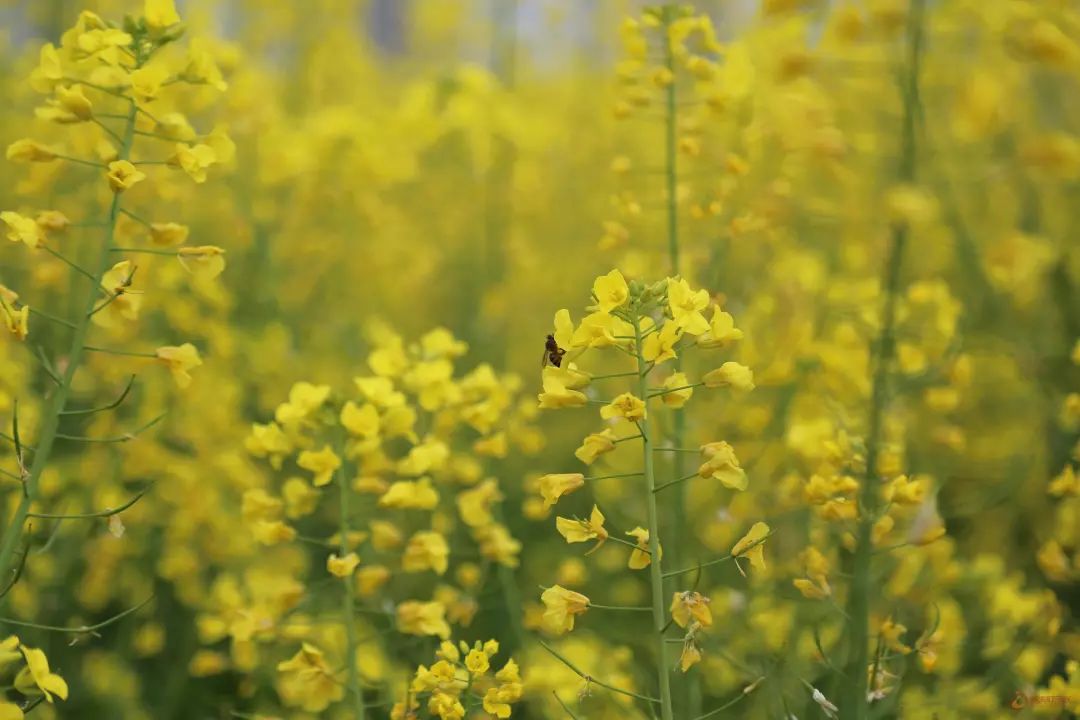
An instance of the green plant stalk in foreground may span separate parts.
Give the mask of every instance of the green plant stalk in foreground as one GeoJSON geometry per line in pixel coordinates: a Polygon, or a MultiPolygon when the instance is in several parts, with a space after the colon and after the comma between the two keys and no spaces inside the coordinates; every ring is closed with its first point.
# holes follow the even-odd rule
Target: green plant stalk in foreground
{"type": "MultiPolygon", "coordinates": [[[[665,597],[659,535],[659,516],[656,497],[656,485],[653,457],[653,442],[649,428],[649,412],[646,406],[646,414],[639,425],[643,450],[644,473],[648,519],[650,563],[649,567],[652,599],[652,614],[657,643],[657,669],[662,720],[674,720],[670,676],[671,670],[664,633],[667,623],[664,601],[665,597]]],[[[649,396],[648,381],[649,366],[642,353],[641,317],[635,308],[634,325],[638,383],[638,395],[647,406],[649,396]]]]}
{"type": "MultiPolygon", "coordinates": [[[[98,259],[82,307],[82,311],[74,327],[65,370],[58,383],[48,409],[43,415],[41,431],[33,451],[33,460],[24,478],[24,493],[0,540],[0,582],[6,586],[13,579],[16,569],[15,554],[24,534],[24,527],[32,502],[36,499],[39,480],[49,462],[53,446],[57,438],[60,420],[66,408],[70,393],[72,381],[81,364],[91,323],[91,318],[99,298],[102,278],[107,271],[118,218],[121,212],[121,192],[114,192],[111,202],[98,259]]],[[[134,100],[128,98],[129,106],[118,154],[120,161],[129,159],[135,133],[135,119],[138,111],[134,100]]],[[[135,63],[137,69],[145,60],[140,53],[135,63]]]]}
{"type": "MultiPolygon", "coordinates": [[[[866,466],[858,501],[859,511],[851,590],[847,606],[849,637],[846,674],[848,678],[840,708],[844,720],[865,720],[868,716],[869,625],[873,544],[872,528],[878,518],[880,485],[876,472],[882,437],[885,412],[890,390],[889,367],[894,355],[896,308],[904,250],[910,231],[905,223],[899,222],[893,226],[890,249],[885,266],[884,288],[885,296],[881,330],[874,353],[874,370],[865,459],[866,466]]],[[[922,19],[924,0],[913,0],[907,32],[908,56],[902,84],[903,120],[898,182],[909,183],[914,182],[916,167],[916,125],[919,101],[919,63],[922,41],[922,19]]]]}

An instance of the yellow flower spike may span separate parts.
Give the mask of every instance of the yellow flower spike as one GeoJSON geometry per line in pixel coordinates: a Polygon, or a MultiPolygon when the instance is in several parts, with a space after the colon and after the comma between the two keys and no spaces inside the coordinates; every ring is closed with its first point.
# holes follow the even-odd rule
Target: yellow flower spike
{"type": "Polygon", "coordinates": [[[710,330],[710,324],[701,313],[710,305],[709,292],[703,289],[694,292],[683,278],[670,278],[667,285],[668,305],[676,325],[689,335],[700,335],[710,330]]]}
{"type": "Polygon", "coordinates": [[[718,480],[727,488],[740,491],[746,490],[748,483],[748,479],[746,473],[741,467],[732,446],[726,442],[720,441],[706,444],[701,447],[703,462],[698,471],[698,475],[703,478],[712,478],[718,480]]]}
{"type": "Polygon", "coordinates": [[[707,372],[702,379],[706,387],[711,388],[730,387],[743,392],[753,390],[755,386],[751,369],[736,362],[729,361],[724,363],[721,367],[707,372]]]}
{"type": "Polygon", "coordinates": [[[209,280],[215,278],[223,272],[226,266],[225,256],[225,250],[216,246],[181,247],[177,252],[177,257],[182,266],[195,277],[202,280],[209,280]]]}
{"type": "Polygon", "coordinates": [[[645,420],[646,414],[646,402],[629,392],[625,392],[616,397],[608,404],[601,408],[600,415],[604,419],[622,418],[632,422],[645,420]]]}
{"type": "Polygon", "coordinates": [[[111,189],[116,193],[120,193],[129,189],[146,179],[146,174],[139,170],[130,161],[124,160],[116,160],[108,164],[107,180],[111,189]]]}
{"type": "Polygon", "coordinates": [[[174,154],[166,161],[169,165],[181,169],[186,173],[197,183],[204,183],[207,178],[207,169],[218,162],[216,153],[211,146],[203,143],[188,145],[179,142],[175,147],[174,154]]]}
{"type": "Polygon", "coordinates": [[[36,249],[46,239],[42,228],[34,219],[12,211],[2,211],[0,215],[0,219],[6,226],[7,230],[6,237],[11,242],[21,242],[31,249],[36,249]]]}
{"type": "MultiPolygon", "coordinates": [[[[631,552],[628,562],[629,569],[638,570],[647,568],[651,562],[651,556],[649,552],[649,543],[650,535],[647,529],[638,526],[631,530],[624,533],[636,539],[636,546],[631,552]]],[[[663,554],[662,546],[659,546],[659,554],[662,560],[663,554]]]]}
{"type": "Polygon", "coordinates": [[[661,401],[667,406],[676,409],[682,408],[685,404],[693,395],[693,388],[685,373],[680,372],[676,372],[667,377],[660,387],[665,391],[661,396],[661,401]]]}
{"type": "Polygon", "coordinates": [[[686,628],[693,622],[697,623],[703,628],[711,627],[713,623],[713,618],[710,607],[710,599],[694,591],[674,592],[670,610],[674,622],[681,627],[686,628]]]}
{"type": "Polygon", "coordinates": [[[449,547],[445,539],[440,533],[432,531],[421,531],[414,534],[407,543],[402,558],[402,569],[406,572],[413,573],[431,570],[440,575],[444,575],[448,567],[449,547]]]}
{"type": "Polygon", "coordinates": [[[749,560],[752,567],[759,570],[765,570],[765,564],[763,550],[764,542],[770,533],[770,528],[765,522],[756,522],[750,529],[731,549],[731,556],[735,558],[744,556],[749,560]]]}
{"type": "Polygon", "coordinates": [[[575,456],[586,465],[592,465],[598,457],[612,451],[616,448],[616,435],[610,427],[598,433],[593,433],[585,437],[580,447],[575,450],[575,456]]]}
{"type": "Polygon", "coordinates": [[[331,482],[333,474],[341,465],[341,458],[340,458],[328,444],[318,451],[305,450],[299,454],[297,461],[297,466],[310,471],[314,474],[313,485],[317,487],[325,486],[331,482]]]}
{"type": "Polygon", "coordinates": [[[602,546],[610,535],[603,526],[605,517],[594,504],[589,520],[572,519],[561,517],[556,517],[556,529],[565,538],[567,543],[587,542],[595,539],[598,543],[586,554],[590,554],[602,546]]]}
{"type": "Polygon", "coordinates": [[[46,655],[42,650],[28,647],[24,645],[20,647],[28,665],[20,671],[14,681],[15,688],[25,694],[36,693],[35,688],[41,692],[49,703],[53,703],[53,694],[65,701],[68,696],[68,687],[63,678],[56,674],[51,672],[46,655]]]}
{"type": "Polygon", "coordinates": [[[597,277],[594,282],[592,290],[597,302],[597,306],[602,313],[608,313],[626,303],[629,297],[629,289],[626,281],[619,269],[613,269],[608,274],[597,277]]]}
{"type": "Polygon", "coordinates": [[[405,601],[399,604],[396,610],[396,624],[399,631],[408,634],[422,636],[436,636],[446,640],[450,635],[450,628],[445,618],[446,607],[440,602],[405,601]]]}
{"type": "Polygon", "coordinates": [[[145,0],[143,14],[147,24],[151,28],[157,30],[165,29],[182,21],[176,10],[174,0],[145,0]]]}
{"type": "Polygon", "coordinates": [[[327,571],[334,576],[341,578],[346,578],[353,574],[360,562],[358,555],[353,551],[341,558],[336,554],[330,554],[327,559],[326,563],[327,571]]]}
{"type": "Polygon", "coordinates": [[[155,352],[156,357],[166,365],[178,387],[185,389],[190,386],[192,378],[189,371],[194,368],[202,365],[202,360],[197,349],[189,342],[179,346],[165,346],[157,348],[155,352]]]}
{"type": "Polygon", "coordinates": [[[541,598],[546,610],[543,615],[545,628],[556,634],[564,634],[573,630],[576,616],[584,614],[588,609],[590,603],[589,598],[583,594],[555,585],[543,591],[541,598]]]}
{"type": "Polygon", "coordinates": [[[15,162],[47,162],[55,160],[58,156],[55,150],[30,139],[20,139],[11,143],[6,150],[6,159],[15,162]]]}
{"type": "Polygon", "coordinates": [[[584,484],[584,475],[580,473],[563,473],[561,474],[545,474],[539,480],[539,490],[544,502],[545,508],[552,508],[562,496],[581,488],[584,484]]]}

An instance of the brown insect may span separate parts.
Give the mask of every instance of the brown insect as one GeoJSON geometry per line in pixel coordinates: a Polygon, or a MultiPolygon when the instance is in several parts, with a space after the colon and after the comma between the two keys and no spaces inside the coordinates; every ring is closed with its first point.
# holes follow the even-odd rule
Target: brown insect
{"type": "Polygon", "coordinates": [[[556,367],[561,367],[561,363],[566,351],[558,346],[553,335],[549,334],[546,337],[544,355],[542,361],[542,366],[546,366],[549,363],[556,367]]]}

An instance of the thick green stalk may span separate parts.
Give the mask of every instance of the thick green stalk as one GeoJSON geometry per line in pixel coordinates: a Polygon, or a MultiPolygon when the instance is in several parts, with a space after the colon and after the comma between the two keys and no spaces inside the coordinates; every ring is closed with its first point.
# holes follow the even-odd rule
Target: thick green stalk
{"type": "MultiPolygon", "coordinates": [[[[874,353],[874,370],[866,446],[866,466],[859,498],[859,519],[857,528],[851,592],[848,601],[849,639],[846,693],[840,707],[844,720],[865,720],[868,716],[869,625],[873,544],[872,530],[879,513],[879,484],[876,467],[881,446],[885,413],[889,395],[890,376],[889,369],[894,353],[896,310],[903,257],[909,234],[907,223],[899,222],[894,225],[884,273],[884,303],[881,329],[874,353]]],[[[918,105],[919,58],[921,50],[923,0],[913,0],[908,29],[908,61],[902,88],[903,118],[900,162],[897,175],[900,182],[909,183],[915,180],[916,159],[915,134],[918,105]]]]}
{"type": "MultiPolygon", "coordinates": [[[[678,173],[677,129],[678,125],[676,67],[668,29],[672,19],[670,6],[665,13],[664,36],[665,66],[671,75],[671,82],[666,89],[665,128],[666,232],[667,232],[670,275],[674,277],[681,274],[680,261],[679,224],[677,191],[678,173]]],[[[670,556],[677,567],[681,565],[687,538],[688,521],[686,515],[689,485],[681,482],[676,489],[673,511],[673,531],[670,556]]],[[[681,698],[682,706],[691,715],[700,714],[702,701],[699,674],[683,677],[681,698]]],[[[675,410],[673,419],[672,440],[675,447],[684,447],[686,438],[686,416],[684,410],[675,410]]],[[[671,462],[671,478],[682,478],[685,474],[685,459],[682,453],[674,453],[671,462]]],[[[682,372],[682,358],[680,353],[673,360],[674,372],[682,372]]]]}
{"type": "MultiPolygon", "coordinates": [[[[43,415],[41,431],[37,440],[32,463],[25,481],[23,495],[0,540],[0,582],[8,583],[14,570],[16,549],[22,540],[24,528],[31,504],[36,498],[39,480],[50,459],[52,449],[57,436],[60,419],[66,408],[74,375],[80,367],[91,322],[90,317],[100,295],[101,279],[109,266],[111,246],[120,209],[121,193],[113,193],[95,272],[83,302],[82,311],[76,321],[68,353],[68,362],[47,410],[43,415]]],[[[121,145],[118,151],[118,159],[128,159],[133,142],[137,109],[134,101],[130,101],[121,145]]]]}
{"type": "MultiPolygon", "coordinates": [[[[358,647],[355,623],[355,606],[353,594],[354,575],[350,574],[342,579],[343,600],[342,604],[343,622],[345,626],[347,646],[346,666],[347,670],[346,686],[353,700],[354,716],[357,720],[365,720],[365,709],[356,656],[358,647]]],[[[336,478],[339,489],[339,515],[340,557],[345,558],[350,552],[348,539],[349,529],[349,511],[350,489],[343,463],[336,472],[336,478]]]]}
{"type": "MultiPolygon", "coordinates": [[[[658,665],[657,669],[662,720],[674,720],[670,676],[671,670],[664,633],[667,622],[665,607],[665,596],[660,550],[658,509],[655,490],[656,486],[653,458],[653,443],[649,429],[649,419],[647,411],[646,416],[640,423],[647,501],[650,558],[650,575],[654,629],[657,635],[658,665]]],[[[647,404],[648,390],[648,365],[642,354],[642,336],[639,317],[634,317],[635,347],[638,371],[638,394],[647,404]]]]}

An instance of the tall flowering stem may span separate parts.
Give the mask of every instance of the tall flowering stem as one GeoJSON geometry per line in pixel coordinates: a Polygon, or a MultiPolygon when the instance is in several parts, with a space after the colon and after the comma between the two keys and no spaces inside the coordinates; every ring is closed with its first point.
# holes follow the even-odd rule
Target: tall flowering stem
{"type": "MultiPolygon", "coordinates": [[[[643,454],[643,472],[645,480],[650,559],[650,578],[652,602],[652,613],[657,645],[658,661],[657,670],[662,720],[673,720],[673,709],[670,676],[671,669],[668,657],[667,643],[664,636],[667,619],[664,604],[665,597],[660,547],[659,517],[656,493],[657,486],[653,461],[654,445],[649,426],[648,412],[639,422],[643,454]]],[[[640,316],[634,316],[634,326],[639,396],[644,399],[649,398],[648,379],[650,367],[643,355],[643,336],[640,316]]]]}
{"type": "MultiPolygon", "coordinates": [[[[857,527],[852,586],[847,609],[850,624],[846,696],[841,706],[845,718],[860,720],[868,717],[867,691],[868,687],[870,600],[872,581],[873,527],[878,518],[880,485],[877,480],[877,467],[882,441],[884,417],[890,390],[890,365],[893,359],[900,279],[904,252],[909,236],[908,224],[898,221],[893,227],[890,247],[885,267],[884,286],[885,294],[881,331],[875,348],[873,381],[866,444],[865,473],[859,496],[859,518],[857,527]]],[[[922,42],[923,0],[914,0],[910,12],[907,37],[908,53],[907,66],[902,90],[903,120],[898,181],[905,184],[914,181],[916,170],[916,126],[919,110],[919,64],[922,42]]]]}
{"type": "MultiPolygon", "coordinates": [[[[349,693],[353,699],[354,717],[360,720],[365,719],[365,708],[356,655],[358,647],[355,618],[354,584],[355,578],[350,574],[342,578],[343,591],[342,612],[346,635],[347,655],[346,660],[347,684],[349,693]]],[[[350,550],[349,536],[350,532],[349,520],[350,514],[350,487],[344,463],[335,472],[335,479],[339,489],[339,549],[342,558],[348,557],[350,550]]]]}
{"type": "MultiPolygon", "coordinates": [[[[33,460],[24,479],[24,491],[17,507],[6,527],[0,543],[0,577],[7,581],[13,573],[16,548],[20,545],[31,504],[36,499],[39,480],[49,462],[61,419],[66,409],[73,379],[80,366],[85,349],[93,312],[99,300],[102,279],[107,270],[117,222],[121,212],[121,192],[115,192],[112,198],[95,269],[82,304],[82,312],[76,320],[68,353],[68,364],[60,378],[48,410],[44,415],[41,432],[35,446],[33,460]]],[[[134,100],[129,99],[124,128],[121,134],[122,142],[118,150],[118,160],[128,161],[133,143],[137,110],[134,100]]],[[[135,68],[141,67],[146,58],[141,48],[135,47],[135,68]]]]}

